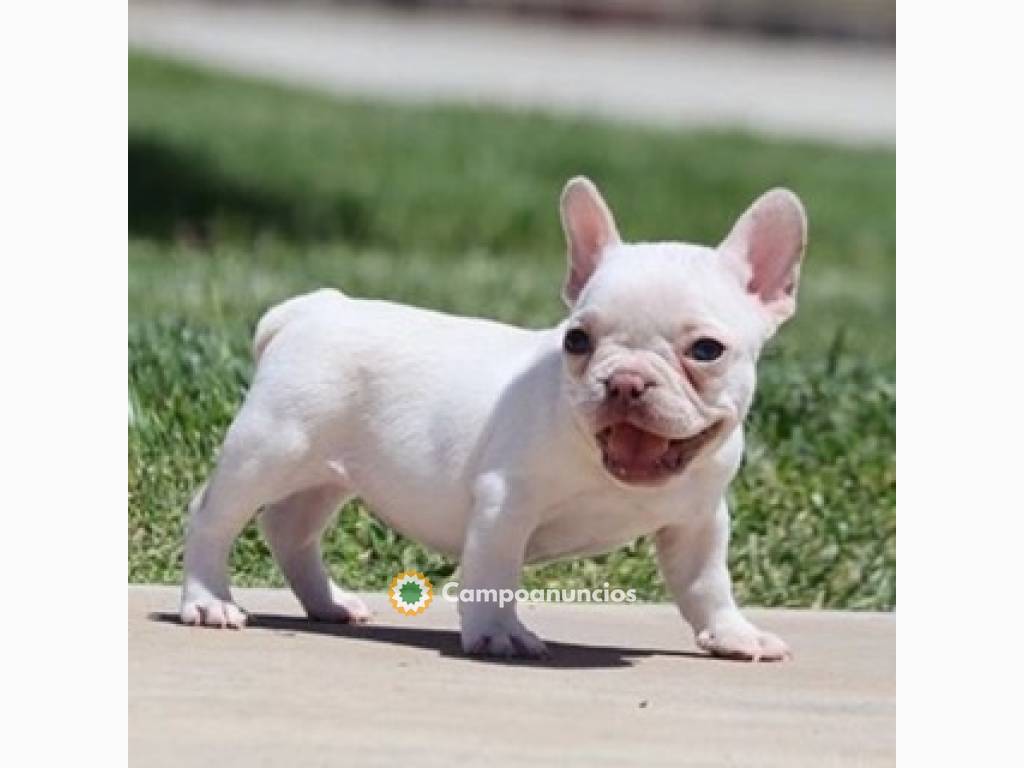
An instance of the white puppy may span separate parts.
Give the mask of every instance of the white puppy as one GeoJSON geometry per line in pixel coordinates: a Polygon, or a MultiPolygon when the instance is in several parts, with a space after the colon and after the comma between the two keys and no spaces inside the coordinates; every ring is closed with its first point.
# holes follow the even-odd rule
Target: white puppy
{"type": "MultiPolygon", "coordinates": [[[[566,185],[560,204],[569,257],[564,293],[571,315],[556,328],[533,331],[379,301],[358,300],[329,289],[293,299],[270,310],[258,325],[254,344],[257,367],[250,391],[227,435],[215,472],[191,504],[181,614],[184,623],[241,628],[246,618],[230,596],[226,561],[232,542],[257,510],[274,555],[309,616],[326,621],[365,620],[367,607],[331,581],[320,558],[320,535],[342,502],[358,494],[383,521],[428,546],[460,558],[464,589],[517,589],[523,563],[606,552],[641,535],[653,533],[664,578],[700,646],[715,654],[751,659],[781,659],[789,654],[783,641],[746,621],[734,602],[727,565],[729,515],[723,496],[742,459],[743,423],[755,388],[755,362],[764,343],[792,312],[807,229],[802,203],[788,190],[770,190],[747,209],[718,249],[680,243],[623,243],[605,201],[589,179],[575,178],[566,185]]],[[[514,604],[461,603],[462,647],[473,654],[544,656],[545,644],[519,622],[514,604]]]]}

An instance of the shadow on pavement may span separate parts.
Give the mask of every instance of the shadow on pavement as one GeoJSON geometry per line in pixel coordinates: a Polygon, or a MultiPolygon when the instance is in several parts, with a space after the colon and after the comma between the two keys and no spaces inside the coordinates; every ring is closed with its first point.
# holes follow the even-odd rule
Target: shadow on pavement
{"type": "MultiPolygon", "coordinates": [[[[677,657],[711,661],[718,660],[706,654],[689,651],[671,651],[656,649],[625,648],[612,646],[590,646],[560,642],[546,642],[553,658],[543,661],[493,659],[468,656],[462,652],[458,632],[451,630],[416,628],[404,628],[372,624],[359,625],[327,623],[297,617],[255,613],[248,615],[247,631],[254,629],[267,629],[286,636],[301,633],[336,636],[340,638],[393,644],[433,651],[442,656],[459,658],[480,663],[502,664],[542,669],[573,669],[629,667],[634,665],[636,659],[656,656],[677,657]]],[[[180,625],[178,614],[169,612],[149,613],[149,620],[180,625]]]]}

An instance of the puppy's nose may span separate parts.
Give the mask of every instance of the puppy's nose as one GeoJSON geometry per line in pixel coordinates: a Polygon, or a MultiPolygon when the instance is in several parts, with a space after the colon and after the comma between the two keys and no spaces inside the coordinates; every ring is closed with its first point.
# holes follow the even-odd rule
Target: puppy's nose
{"type": "Polygon", "coordinates": [[[627,404],[631,402],[638,401],[649,388],[654,386],[654,381],[634,371],[616,371],[605,382],[606,390],[608,399],[627,404]]]}

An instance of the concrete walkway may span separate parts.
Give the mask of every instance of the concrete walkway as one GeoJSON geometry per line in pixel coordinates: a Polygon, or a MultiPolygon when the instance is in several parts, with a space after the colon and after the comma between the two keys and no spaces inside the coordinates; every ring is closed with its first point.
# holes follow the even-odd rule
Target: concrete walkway
{"type": "Polygon", "coordinates": [[[144,2],[129,3],[129,45],[237,72],[340,93],[418,101],[454,101],[556,110],[673,126],[738,126],[769,133],[859,143],[896,143],[896,64],[893,50],[693,34],[675,30],[642,30],[426,11],[415,13],[315,4],[144,2]]]}
{"type": "Polygon", "coordinates": [[[711,659],[697,652],[671,605],[580,606],[532,605],[521,610],[526,622],[550,643],[555,659],[547,664],[497,663],[463,658],[459,653],[454,606],[438,600],[420,617],[408,618],[393,612],[382,593],[365,596],[377,615],[375,624],[353,627],[306,622],[288,591],[236,589],[236,600],[254,614],[243,632],[185,627],[176,623],[177,589],[166,587],[128,587],[130,763],[137,766],[395,766],[623,765],[850,766],[895,765],[895,615],[827,612],[749,611],[754,620],[787,638],[796,653],[793,662],[755,665],[711,659]]]}

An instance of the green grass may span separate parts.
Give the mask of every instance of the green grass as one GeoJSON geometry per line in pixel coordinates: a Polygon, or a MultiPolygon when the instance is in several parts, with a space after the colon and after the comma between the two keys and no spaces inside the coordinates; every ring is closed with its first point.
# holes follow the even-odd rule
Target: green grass
{"type": "MultiPolygon", "coordinates": [[[[178,581],[185,507],[194,487],[204,478],[250,377],[250,333],[262,310],[282,298],[326,284],[351,292],[542,327],[563,315],[558,293],[564,258],[555,200],[566,177],[583,172],[601,184],[627,238],[718,242],[740,211],[762,190],[781,183],[796,189],[808,206],[811,238],[797,318],[784,328],[762,360],[759,392],[749,423],[747,460],[730,494],[735,521],[730,565],[743,603],[887,609],[895,604],[895,158],[891,152],[759,139],[737,133],[671,132],[518,112],[449,107],[411,107],[348,101],[218,75],[133,54],[129,60],[129,389],[136,419],[129,427],[129,574],[131,581],[178,581]]],[[[398,536],[353,502],[325,538],[325,554],[335,576],[352,587],[381,589],[399,568],[416,567],[438,580],[453,573],[454,564],[398,536]]],[[[647,539],[604,556],[529,569],[528,586],[634,586],[645,599],[666,597],[647,539]]],[[[281,578],[254,526],[249,526],[231,557],[236,584],[281,584],[281,578]]]]}

